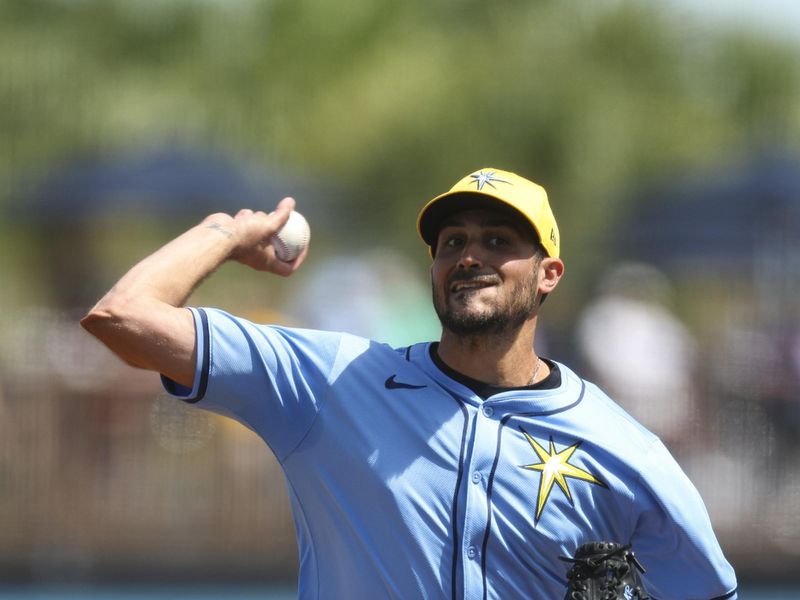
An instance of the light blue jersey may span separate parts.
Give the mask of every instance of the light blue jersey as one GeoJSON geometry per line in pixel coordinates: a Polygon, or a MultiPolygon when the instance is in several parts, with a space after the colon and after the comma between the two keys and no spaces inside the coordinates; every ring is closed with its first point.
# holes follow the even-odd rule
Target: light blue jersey
{"type": "Polygon", "coordinates": [[[648,573],[643,577],[648,590],[658,600],[737,598],[735,574],[722,554],[700,496],[661,442],[594,386],[560,363],[561,384],[557,389],[507,391],[483,400],[441,371],[431,359],[428,342],[398,349],[346,334],[257,325],[214,309],[193,309],[197,331],[198,363],[193,390],[180,390],[166,380],[169,391],[206,409],[233,417],[263,437],[283,467],[290,494],[300,553],[299,597],[305,599],[559,599],[565,595],[567,565],[557,557],[571,555],[584,542],[601,540],[631,544],[648,573]]]}

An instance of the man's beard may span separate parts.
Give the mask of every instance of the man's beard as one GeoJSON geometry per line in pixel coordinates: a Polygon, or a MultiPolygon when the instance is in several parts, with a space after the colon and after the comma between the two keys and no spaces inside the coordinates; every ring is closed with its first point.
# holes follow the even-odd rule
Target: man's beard
{"type": "Polygon", "coordinates": [[[453,280],[448,281],[446,289],[442,290],[441,298],[433,285],[433,305],[443,328],[459,336],[471,336],[485,334],[501,334],[518,329],[533,313],[537,303],[536,286],[537,273],[534,269],[529,277],[515,285],[513,289],[507,291],[505,297],[481,312],[471,311],[457,300],[448,292],[453,280]]]}

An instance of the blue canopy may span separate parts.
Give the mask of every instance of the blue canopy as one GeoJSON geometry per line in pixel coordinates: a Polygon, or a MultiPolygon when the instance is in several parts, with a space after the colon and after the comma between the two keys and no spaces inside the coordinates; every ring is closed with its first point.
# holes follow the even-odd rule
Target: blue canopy
{"type": "Polygon", "coordinates": [[[770,156],[758,158],[738,167],[669,184],[641,193],[645,198],[638,203],[638,208],[621,231],[621,253],[667,267],[686,262],[705,263],[717,267],[739,263],[757,258],[760,252],[791,248],[800,249],[800,160],[789,156],[770,156]]]}
{"type": "Polygon", "coordinates": [[[303,210],[307,215],[314,198],[319,199],[321,190],[315,188],[307,178],[272,174],[265,170],[253,168],[213,152],[169,148],[160,150],[78,161],[61,167],[45,175],[26,197],[12,207],[12,214],[45,223],[49,222],[66,223],[83,221],[99,215],[134,212],[154,215],[159,218],[177,218],[189,215],[193,217],[217,211],[234,211],[244,207],[269,210],[283,197],[289,195],[303,199],[303,210]]]}

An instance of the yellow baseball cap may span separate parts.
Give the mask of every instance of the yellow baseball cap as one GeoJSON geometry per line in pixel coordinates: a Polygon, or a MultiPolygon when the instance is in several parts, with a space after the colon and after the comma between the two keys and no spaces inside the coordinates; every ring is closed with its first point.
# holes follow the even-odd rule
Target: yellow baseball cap
{"type": "Polygon", "coordinates": [[[436,246],[440,223],[444,217],[457,210],[495,205],[499,202],[514,209],[528,221],[538,235],[541,244],[550,257],[557,258],[560,253],[560,239],[557,223],[550,207],[545,189],[537,184],[511,172],[492,168],[483,168],[466,176],[455,184],[449,191],[430,200],[421,210],[417,219],[417,231],[425,243],[433,250],[436,246]]]}

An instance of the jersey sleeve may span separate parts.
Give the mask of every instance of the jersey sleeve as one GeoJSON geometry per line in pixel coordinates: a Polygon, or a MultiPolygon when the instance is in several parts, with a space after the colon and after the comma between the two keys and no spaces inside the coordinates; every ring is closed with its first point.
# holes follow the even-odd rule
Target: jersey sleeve
{"type": "Polygon", "coordinates": [[[311,426],[326,396],[329,380],[339,355],[342,334],[255,324],[220,310],[203,308],[193,309],[197,343],[197,358],[193,388],[188,389],[162,376],[163,387],[170,394],[204,409],[233,418],[254,431],[266,441],[279,460],[283,460],[299,442],[311,426]]]}
{"type": "Polygon", "coordinates": [[[709,516],[700,495],[661,441],[654,441],[641,481],[641,487],[637,494],[638,504],[642,507],[631,543],[638,558],[647,571],[644,577],[648,593],[661,600],[712,599],[737,599],[737,583],[733,568],[725,558],[713,531],[709,516]]]}

